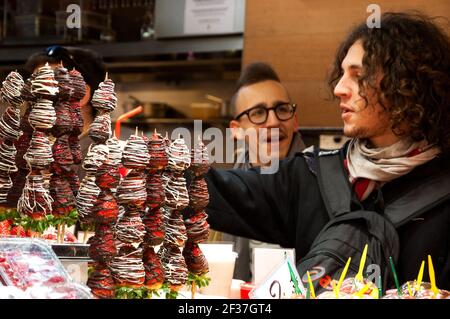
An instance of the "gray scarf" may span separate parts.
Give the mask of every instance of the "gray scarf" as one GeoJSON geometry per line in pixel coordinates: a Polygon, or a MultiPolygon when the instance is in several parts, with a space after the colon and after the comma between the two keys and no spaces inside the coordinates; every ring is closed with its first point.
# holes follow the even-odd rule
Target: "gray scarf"
{"type": "Polygon", "coordinates": [[[364,200],[376,186],[380,186],[385,183],[407,174],[416,167],[425,163],[433,159],[441,152],[438,146],[429,144],[424,140],[418,142],[414,141],[410,138],[405,138],[387,147],[379,148],[368,148],[368,140],[352,139],[348,147],[346,158],[349,172],[349,179],[352,184],[359,179],[368,179],[370,182],[361,199],[364,200]]]}

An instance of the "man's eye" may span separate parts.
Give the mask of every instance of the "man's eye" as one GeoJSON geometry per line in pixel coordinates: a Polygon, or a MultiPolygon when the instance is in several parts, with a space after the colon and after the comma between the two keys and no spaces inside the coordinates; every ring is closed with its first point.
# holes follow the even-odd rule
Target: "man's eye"
{"type": "Polygon", "coordinates": [[[286,113],[290,113],[291,112],[291,108],[290,105],[286,104],[282,105],[279,105],[277,109],[278,109],[278,112],[286,113]]]}
{"type": "Polygon", "coordinates": [[[251,112],[251,115],[257,116],[261,116],[265,114],[265,110],[261,108],[257,109],[256,109],[251,112]]]}

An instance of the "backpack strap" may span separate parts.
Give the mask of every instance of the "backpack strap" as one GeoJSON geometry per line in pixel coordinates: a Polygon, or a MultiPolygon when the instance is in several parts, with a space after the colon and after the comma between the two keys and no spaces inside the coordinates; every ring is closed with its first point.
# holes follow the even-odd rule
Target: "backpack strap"
{"type": "Polygon", "coordinates": [[[386,206],[385,211],[386,216],[395,226],[397,228],[403,225],[412,219],[450,199],[450,168],[445,171],[436,174],[430,178],[426,179],[411,190],[386,206]]]}
{"type": "Polygon", "coordinates": [[[338,217],[351,211],[351,203],[352,193],[351,186],[346,176],[343,164],[342,150],[322,151],[316,148],[314,151],[316,160],[319,189],[320,189],[325,206],[331,219],[338,217]]]}
{"type": "MultiPolygon", "coordinates": [[[[406,223],[412,219],[450,199],[450,168],[423,181],[414,188],[387,205],[384,211],[384,215],[393,223],[396,228],[406,223]]],[[[320,191],[329,215],[331,219],[335,218],[352,211],[352,190],[343,165],[343,150],[321,151],[315,149],[315,156],[317,163],[318,182],[320,191]]]]}

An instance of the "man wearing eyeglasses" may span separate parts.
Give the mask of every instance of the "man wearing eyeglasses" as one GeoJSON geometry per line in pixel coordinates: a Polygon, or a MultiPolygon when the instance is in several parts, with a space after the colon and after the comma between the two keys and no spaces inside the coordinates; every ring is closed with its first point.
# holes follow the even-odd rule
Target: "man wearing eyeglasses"
{"type": "Polygon", "coordinates": [[[243,71],[237,83],[237,89],[231,101],[234,119],[229,123],[234,137],[239,140],[246,139],[246,150],[240,150],[235,168],[242,168],[247,169],[251,167],[264,165],[258,153],[266,147],[269,154],[278,150],[278,158],[282,159],[297,152],[302,151],[305,147],[298,129],[298,123],[295,104],[291,102],[288,92],[273,69],[266,63],[257,62],[248,65],[243,71]],[[256,141],[249,139],[245,133],[254,128],[256,133],[256,141]],[[275,145],[274,150],[271,149],[275,145]]]}
{"type": "MultiPolygon", "coordinates": [[[[246,139],[246,148],[238,150],[237,159],[234,168],[248,169],[254,166],[265,166],[262,160],[258,152],[265,151],[273,157],[280,159],[293,155],[297,152],[302,151],[305,147],[298,129],[298,124],[296,110],[296,105],[291,102],[288,92],[271,66],[265,63],[257,62],[248,65],[243,71],[237,83],[237,88],[231,102],[234,119],[229,123],[234,137],[239,140],[246,139]],[[246,132],[253,129],[256,134],[256,139],[249,138],[246,132]]],[[[223,234],[222,239],[226,241],[233,241],[239,256],[235,265],[234,278],[251,282],[252,276],[252,250],[257,247],[273,248],[278,246],[227,234],[223,234]]]]}

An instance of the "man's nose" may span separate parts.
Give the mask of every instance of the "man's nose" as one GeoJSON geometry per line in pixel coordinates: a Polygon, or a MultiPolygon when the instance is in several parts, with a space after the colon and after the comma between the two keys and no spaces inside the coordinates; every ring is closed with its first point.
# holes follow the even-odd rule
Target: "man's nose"
{"type": "Polygon", "coordinates": [[[342,99],[343,98],[349,98],[351,95],[351,90],[349,86],[345,77],[343,75],[337,84],[334,89],[334,95],[342,99]]]}
{"type": "Polygon", "coordinates": [[[274,109],[272,109],[268,111],[268,116],[266,122],[264,126],[269,128],[272,127],[279,127],[280,123],[280,122],[277,117],[274,109]]]}

